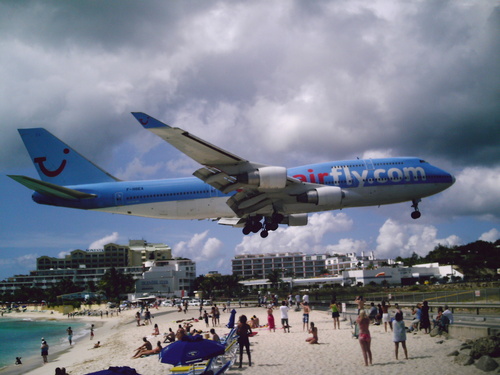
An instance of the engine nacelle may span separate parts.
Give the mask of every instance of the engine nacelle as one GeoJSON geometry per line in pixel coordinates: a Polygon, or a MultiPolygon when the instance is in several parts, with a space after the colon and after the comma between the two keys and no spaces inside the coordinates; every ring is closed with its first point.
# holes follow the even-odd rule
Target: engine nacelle
{"type": "Polygon", "coordinates": [[[306,213],[302,214],[292,214],[287,217],[288,221],[288,226],[304,226],[308,224],[308,214],[304,214],[306,213]]]}
{"type": "Polygon", "coordinates": [[[334,187],[327,186],[314,189],[306,192],[297,196],[297,201],[303,203],[309,203],[314,204],[320,206],[326,206],[326,208],[331,209],[341,208],[342,201],[344,194],[340,187],[334,187]]]}
{"type": "Polygon", "coordinates": [[[262,167],[252,172],[245,174],[237,176],[238,181],[247,184],[257,186],[263,189],[281,189],[286,186],[287,178],[287,169],[284,167],[268,166],[270,167],[262,167]]]}

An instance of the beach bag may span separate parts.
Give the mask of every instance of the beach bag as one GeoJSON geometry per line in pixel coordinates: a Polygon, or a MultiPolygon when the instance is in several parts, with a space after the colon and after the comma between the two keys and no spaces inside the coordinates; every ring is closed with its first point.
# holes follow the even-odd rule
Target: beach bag
{"type": "Polygon", "coordinates": [[[439,328],[440,327],[436,326],[430,331],[429,335],[432,337],[434,337],[438,335],[439,333],[439,328]]]}

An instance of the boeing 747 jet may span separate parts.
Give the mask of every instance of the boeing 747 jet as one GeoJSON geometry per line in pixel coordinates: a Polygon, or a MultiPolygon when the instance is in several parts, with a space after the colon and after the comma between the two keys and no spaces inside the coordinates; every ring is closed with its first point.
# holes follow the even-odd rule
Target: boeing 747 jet
{"type": "Polygon", "coordinates": [[[413,157],[389,158],[335,161],[289,168],[255,163],[216,146],[181,129],[169,126],[144,113],[132,113],[142,126],[163,139],[201,165],[192,175],[196,177],[141,181],[122,181],[114,177],[91,162],[43,128],[19,129],[20,134],[41,179],[15,175],[8,176],[34,191],[33,200],[40,204],[137,216],[170,219],[206,219],[217,220],[219,224],[242,227],[244,235],[259,232],[264,239],[281,224],[292,226],[307,225],[308,213],[364,206],[376,206],[404,202],[412,202],[412,218],[417,219],[421,216],[418,205],[421,199],[439,193],[449,187],[456,181],[451,174],[421,159],[413,157]]]}

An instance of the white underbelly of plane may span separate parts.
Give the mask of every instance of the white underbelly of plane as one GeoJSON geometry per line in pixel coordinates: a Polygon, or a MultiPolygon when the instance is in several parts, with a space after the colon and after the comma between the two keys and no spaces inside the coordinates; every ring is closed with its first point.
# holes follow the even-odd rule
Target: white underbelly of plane
{"type": "Polygon", "coordinates": [[[111,213],[154,218],[187,220],[192,219],[203,219],[225,217],[232,217],[236,216],[226,203],[227,198],[221,197],[217,198],[210,198],[186,200],[170,201],[110,207],[95,210],[102,211],[111,213]]]}

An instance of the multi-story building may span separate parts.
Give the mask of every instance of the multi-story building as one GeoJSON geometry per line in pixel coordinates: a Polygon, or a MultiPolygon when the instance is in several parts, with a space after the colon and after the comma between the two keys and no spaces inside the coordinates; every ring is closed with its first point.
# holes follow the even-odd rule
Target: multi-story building
{"type": "Polygon", "coordinates": [[[313,277],[324,273],[325,267],[325,261],[328,256],[327,254],[305,254],[301,252],[254,254],[237,255],[232,261],[232,271],[234,275],[237,275],[245,279],[252,278],[265,278],[271,271],[278,270],[281,277],[293,276],[298,278],[313,277]]]}
{"type": "Polygon", "coordinates": [[[23,286],[28,288],[35,287],[46,289],[64,279],[71,279],[75,285],[86,288],[90,283],[97,284],[109,268],[114,267],[119,272],[130,274],[136,279],[141,293],[149,291],[157,292],[157,288],[149,289],[143,281],[147,279],[151,286],[154,282],[152,276],[162,280],[164,285],[167,279],[168,289],[164,294],[177,294],[191,291],[192,282],[196,277],[196,268],[195,263],[188,259],[172,259],[171,248],[164,244],[157,244],[149,243],[143,240],[130,240],[128,246],[111,243],[98,250],[74,250],[63,258],[57,258],[45,256],[37,258],[37,269],[28,275],[16,275],[0,282],[0,292],[13,292],[23,286]]]}
{"type": "Polygon", "coordinates": [[[196,277],[196,267],[195,263],[188,259],[169,259],[171,260],[149,261],[145,263],[145,271],[140,279],[136,281],[136,286],[135,297],[142,297],[145,293],[163,297],[182,297],[192,292],[192,286],[193,282],[196,277]]]}
{"type": "Polygon", "coordinates": [[[384,266],[396,264],[393,259],[377,259],[372,250],[367,257],[362,251],[361,256],[359,256],[354,252],[343,254],[332,254],[332,256],[327,258],[325,262],[325,267],[331,275],[341,275],[343,271],[350,271],[354,270],[378,268],[384,266]]]}
{"type": "Polygon", "coordinates": [[[37,270],[65,269],[84,268],[135,267],[141,267],[146,261],[172,259],[171,249],[168,245],[148,243],[143,240],[130,240],[128,246],[111,243],[105,245],[103,249],[74,250],[63,258],[59,258],[44,256],[37,258],[37,270]]]}

